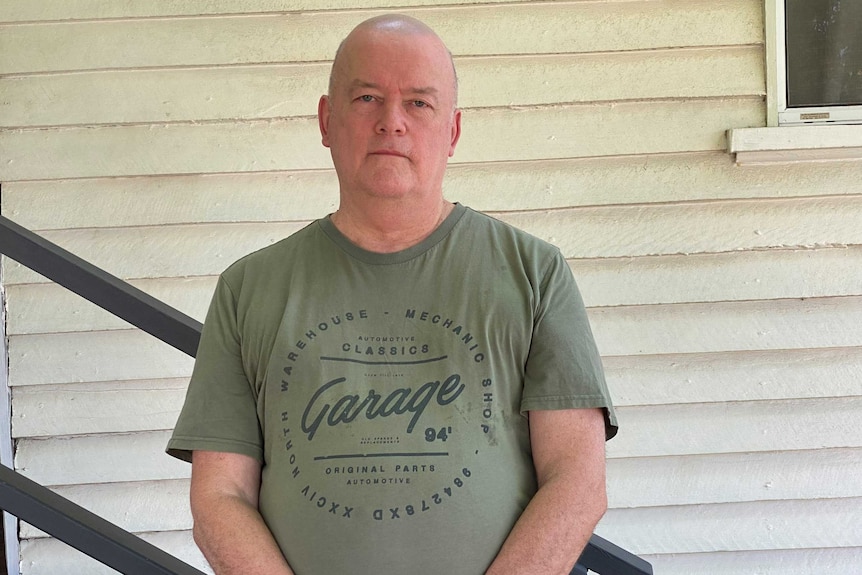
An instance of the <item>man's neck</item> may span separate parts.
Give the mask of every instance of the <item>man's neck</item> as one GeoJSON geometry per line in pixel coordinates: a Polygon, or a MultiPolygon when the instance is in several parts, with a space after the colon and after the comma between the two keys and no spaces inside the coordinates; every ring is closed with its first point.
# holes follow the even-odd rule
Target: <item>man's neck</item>
{"type": "Polygon", "coordinates": [[[366,250],[379,253],[391,253],[403,250],[418,244],[432,234],[451,212],[455,205],[441,198],[431,205],[423,208],[413,207],[409,208],[396,204],[388,204],[373,206],[347,206],[343,203],[331,217],[331,221],[341,233],[356,245],[366,250]]]}

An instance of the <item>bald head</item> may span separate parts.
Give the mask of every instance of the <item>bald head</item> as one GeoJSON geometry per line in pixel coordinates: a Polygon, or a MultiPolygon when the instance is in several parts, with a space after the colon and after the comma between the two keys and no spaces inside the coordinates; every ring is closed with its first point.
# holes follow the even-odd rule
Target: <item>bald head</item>
{"type": "Polygon", "coordinates": [[[415,18],[400,14],[386,14],[368,19],[362,22],[354,28],[348,36],[348,38],[356,32],[364,30],[376,30],[385,31],[407,35],[418,34],[424,34],[437,36],[433,30],[423,22],[415,18]]]}
{"type": "Polygon", "coordinates": [[[424,37],[433,39],[438,49],[445,52],[451,69],[453,96],[453,103],[457,102],[457,77],[452,56],[443,42],[431,28],[421,21],[409,16],[398,14],[387,14],[368,19],[356,26],[340,44],[336,52],[330,74],[328,90],[329,95],[333,94],[337,83],[344,78],[345,60],[349,58],[360,43],[371,34],[383,38],[387,35],[391,35],[403,37],[424,37]]]}

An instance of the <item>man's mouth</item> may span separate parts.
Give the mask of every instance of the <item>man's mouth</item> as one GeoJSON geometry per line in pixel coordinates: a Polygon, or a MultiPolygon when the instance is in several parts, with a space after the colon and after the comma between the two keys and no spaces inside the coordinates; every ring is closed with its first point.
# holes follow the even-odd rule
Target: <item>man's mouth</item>
{"type": "Polygon", "coordinates": [[[381,149],[372,151],[370,155],[372,155],[402,157],[407,158],[406,154],[403,153],[396,150],[381,149]]]}

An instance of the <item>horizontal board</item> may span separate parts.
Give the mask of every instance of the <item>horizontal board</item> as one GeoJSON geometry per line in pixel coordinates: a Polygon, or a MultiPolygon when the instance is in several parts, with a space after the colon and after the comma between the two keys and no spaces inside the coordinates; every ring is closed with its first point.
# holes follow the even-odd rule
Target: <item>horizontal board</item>
{"type": "MultiPolygon", "coordinates": [[[[0,103],[0,127],[55,126],[274,118],[316,115],[318,97],[327,90],[329,63],[240,66],[213,68],[176,68],[157,70],[131,70],[0,78],[0,91],[7,95],[0,103]]],[[[459,59],[456,63],[459,79],[459,105],[464,108],[535,105],[620,100],[738,96],[764,93],[764,85],[761,47],[754,46],[572,55],[552,54],[521,57],[480,57],[459,59]],[[713,72],[707,75],[699,73],[706,68],[713,72]]]]}
{"type": "MultiPolygon", "coordinates": [[[[278,12],[293,12],[301,10],[331,10],[365,8],[369,2],[362,0],[212,0],[190,3],[186,0],[161,0],[155,3],[132,3],[96,2],[92,0],[69,0],[59,3],[49,0],[31,0],[21,3],[0,5],[0,22],[9,22],[66,20],[182,16],[278,12]]],[[[374,4],[380,8],[390,7],[450,5],[517,2],[522,0],[375,0],[374,4]]]]}
{"type": "Polygon", "coordinates": [[[833,398],[669,405],[658,407],[631,407],[619,409],[620,432],[608,445],[607,452],[611,458],[805,450],[832,448],[862,448],[862,431],[857,423],[862,414],[862,396],[833,398]]]}
{"type": "Polygon", "coordinates": [[[609,509],[769,501],[814,500],[862,497],[862,449],[819,449],[808,451],[795,451],[649,457],[610,459],[607,466],[609,509]]]}
{"type": "MultiPolygon", "coordinates": [[[[74,331],[94,331],[110,329],[131,329],[131,325],[76,294],[57,284],[51,283],[12,285],[7,288],[7,303],[11,310],[7,318],[8,334],[56,333],[74,331]]],[[[133,280],[131,284],[156,298],[202,322],[205,316],[217,279],[214,275],[190,278],[177,278],[153,280],[133,280]]]]}
{"type": "MultiPolygon", "coordinates": [[[[808,250],[774,250],[676,256],[662,256],[569,261],[588,307],[678,303],[806,298],[862,295],[862,247],[808,250]]],[[[51,283],[10,284],[7,288],[7,333],[12,335],[130,328],[129,324],[59,285],[51,283]]],[[[131,284],[202,322],[216,281],[215,275],[187,278],[172,278],[133,280],[131,284]]]]}
{"type": "Polygon", "coordinates": [[[173,429],[186,394],[187,379],[159,380],[72,384],[63,386],[45,385],[15,388],[12,395],[12,431],[14,438],[74,435],[109,432],[113,433],[173,429]]]}
{"type": "Polygon", "coordinates": [[[840,170],[829,164],[782,166],[765,166],[750,170],[739,169],[725,152],[704,152],[700,153],[677,153],[619,157],[599,157],[553,160],[520,161],[480,164],[450,165],[444,187],[449,197],[485,211],[533,210],[582,206],[732,199],[862,194],[862,163],[843,163],[840,170]]]}
{"type": "Polygon", "coordinates": [[[334,170],[317,171],[308,170],[297,172],[156,176],[3,183],[2,214],[22,226],[35,231],[48,229],[148,226],[189,223],[240,222],[291,220],[310,220],[335,211],[338,203],[338,182],[334,170]],[[94,201],[101,207],[97,210],[90,209],[94,201]]]}
{"type": "MultiPolygon", "coordinates": [[[[40,539],[21,541],[20,552],[22,575],[117,575],[116,571],[101,564],[56,539],[40,539]]],[[[152,533],[139,534],[140,537],[208,574],[213,573],[193,541],[191,531],[178,532],[152,533]]]]}
{"type": "MultiPolygon", "coordinates": [[[[566,258],[605,258],[726,252],[772,248],[794,250],[862,245],[862,195],[857,196],[651,205],[573,208],[550,211],[490,213],[504,221],[557,245],[566,258]]],[[[288,236],[308,222],[274,222],[45,231],[41,235],[76,255],[122,278],[163,278],[218,274],[239,257],[288,236]]],[[[11,260],[5,267],[7,284],[45,282],[44,278],[11,260]]],[[[749,268],[747,276],[757,283],[756,269],[749,268]]],[[[813,276],[800,282],[818,283],[813,276]]],[[[675,262],[686,262],[680,256],[675,262]]]]}
{"type": "Polygon", "coordinates": [[[628,406],[658,405],[688,403],[710,403],[827,397],[862,396],[862,347],[841,348],[758,351],[722,353],[691,353],[671,355],[614,356],[603,359],[606,376],[615,405],[628,406]]]}
{"type": "Polygon", "coordinates": [[[824,500],[738,503],[732,504],[613,510],[609,511],[596,529],[596,533],[638,554],[690,553],[844,547],[862,547],[862,522],[858,521],[862,508],[862,498],[824,500]]]}
{"type": "MultiPolygon", "coordinates": [[[[332,167],[328,150],[321,145],[317,118],[291,118],[283,119],[186,124],[139,125],[0,131],[0,155],[6,159],[0,167],[0,179],[5,181],[115,176],[319,169],[332,167]]],[[[717,150],[726,148],[725,133],[729,127],[749,127],[762,125],[764,112],[762,97],[751,98],[709,99],[592,104],[508,109],[474,109],[463,112],[463,134],[452,162],[489,162],[717,150]]]]}
{"type": "MultiPolygon", "coordinates": [[[[793,165],[739,169],[724,151],[711,152],[555,160],[523,161],[487,164],[452,164],[448,170],[444,186],[446,197],[480,210],[494,212],[624,204],[644,204],[708,200],[818,196],[862,195],[862,163],[845,163],[838,169],[828,164],[793,165]]],[[[312,219],[334,211],[338,201],[338,182],[333,170],[286,172],[134,177],[3,183],[2,213],[28,229],[37,230],[88,227],[153,226],[169,224],[312,219]],[[96,202],[101,209],[89,209],[96,202]]]]}
{"type": "MultiPolygon", "coordinates": [[[[858,328],[862,320],[862,298],[828,298],[812,300],[780,300],[772,302],[741,302],[600,308],[589,309],[592,328],[599,350],[605,357],[772,350],[804,350],[814,348],[857,348],[862,346],[862,334],[858,328]]],[[[10,386],[189,377],[192,359],[137,329],[52,334],[13,335],[9,339],[9,380],[10,386]]]]}
{"type": "MultiPolygon", "coordinates": [[[[654,356],[610,357],[604,359],[606,378],[616,407],[694,403],[846,397],[862,396],[862,348],[837,349],[654,356]]],[[[185,396],[186,379],[138,380],[50,385],[17,386],[13,388],[12,431],[15,438],[73,435],[104,432],[131,432],[173,428],[185,396]]]]}
{"type": "MultiPolygon", "coordinates": [[[[165,531],[190,530],[192,526],[192,519],[189,505],[189,481],[185,480],[162,481],[84,485],[55,487],[53,491],[114,524],[134,533],[165,531]]],[[[21,539],[48,537],[46,533],[26,523],[22,523],[19,533],[21,539]]]]}
{"type": "Polygon", "coordinates": [[[762,124],[763,106],[760,98],[737,98],[613,103],[534,108],[466,110],[463,121],[464,130],[454,160],[458,162],[491,162],[675,152],[701,151],[721,149],[726,143],[721,126],[756,126],[762,124]]]}
{"type": "Polygon", "coordinates": [[[651,205],[634,205],[524,212],[500,214],[501,219],[558,246],[567,257],[627,257],[639,255],[682,254],[773,248],[791,249],[862,244],[862,195],[857,196],[786,200],[734,201],[655,206],[651,205]]]}
{"type": "MultiPolygon", "coordinates": [[[[608,458],[617,458],[783,451],[862,447],[862,431],[857,424],[862,412],[862,397],[685,405],[654,407],[623,407],[618,410],[621,428],[618,436],[608,444],[608,458]]],[[[155,431],[130,434],[111,434],[39,439],[20,438],[16,455],[16,468],[29,477],[46,485],[61,485],[188,478],[189,466],[165,455],[164,451],[170,431],[155,431]]]]}
{"type": "Polygon", "coordinates": [[[653,565],[656,573],[663,575],[690,575],[696,573],[708,573],[712,575],[750,575],[754,573],[761,575],[810,575],[814,573],[862,573],[862,547],[849,547],[847,548],[801,549],[769,551],[723,552],[709,553],[652,555],[643,556],[653,565]]]}
{"type": "Polygon", "coordinates": [[[23,179],[45,179],[102,176],[123,176],[143,174],[229,172],[289,169],[328,168],[331,164],[327,150],[321,145],[316,119],[283,119],[278,121],[232,122],[219,124],[187,125],[132,126],[0,132],[0,154],[8,160],[0,167],[0,178],[4,181],[23,179]]]}
{"type": "Polygon", "coordinates": [[[591,307],[696,302],[806,298],[854,295],[862,295],[862,246],[810,249],[777,249],[736,252],[578,260],[569,261],[586,303],[591,307]]]}
{"type": "Polygon", "coordinates": [[[708,304],[685,304],[654,306],[636,306],[616,308],[594,308],[590,310],[590,319],[598,347],[603,356],[655,355],[714,352],[856,347],[862,345],[862,298],[855,297],[808,300],[782,300],[770,302],[719,302],[708,304]]]}
{"type": "Polygon", "coordinates": [[[317,115],[317,99],[326,92],[330,65],[322,63],[293,65],[234,66],[210,69],[196,68],[173,68],[161,70],[121,70],[0,78],[0,88],[7,96],[0,104],[0,127],[60,126],[242,119],[259,119],[317,115]]]}
{"type": "MultiPolygon", "coordinates": [[[[242,256],[281,240],[305,226],[308,222],[278,222],[262,225],[235,224],[226,226],[216,224],[191,226],[182,228],[174,227],[98,229],[42,233],[44,237],[74,254],[114,275],[125,279],[144,278],[166,278],[184,276],[210,276],[218,274],[242,256]]],[[[43,282],[48,280],[16,262],[6,260],[4,281],[8,284],[43,282]]]]}
{"type": "MultiPolygon", "coordinates": [[[[862,477],[862,450],[823,450],[798,452],[620,459],[609,459],[607,486],[610,509],[644,507],[699,505],[710,503],[733,503],[763,500],[836,499],[862,496],[862,486],[856,478],[862,477]]],[[[132,532],[191,530],[192,523],[188,499],[189,482],[185,480],[158,481],[54,487],[57,493],[132,532]]],[[[21,538],[44,537],[43,532],[31,526],[22,525],[21,538]]]]}
{"type": "Polygon", "coordinates": [[[741,96],[765,93],[762,46],[758,45],[669,49],[511,57],[489,56],[463,57],[455,61],[459,82],[459,107],[496,107],[623,100],[741,96]],[[715,73],[702,74],[706,68],[715,73]]]}
{"type": "MultiPolygon", "coordinates": [[[[163,66],[312,61],[330,60],[342,38],[360,21],[385,11],[367,11],[261,14],[243,16],[120,20],[112,22],[80,22],[37,24],[24,26],[6,25],[0,37],[0,75],[54,71],[163,66]]],[[[561,2],[436,8],[429,10],[401,10],[406,14],[416,16],[434,28],[455,55],[479,55],[619,51],[667,47],[755,44],[763,41],[762,7],[755,0],[728,0],[717,4],[693,0],[672,3],[649,1],[621,2],[561,2]]]]}
{"type": "Polygon", "coordinates": [[[186,378],[190,376],[193,364],[192,358],[149,335],[140,331],[125,330],[47,335],[17,336],[10,340],[9,349],[9,386],[79,382],[92,382],[139,379],[186,378]]]}
{"type": "Polygon", "coordinates": [[[170,436],[170,431],[154,431],[145,433],[127,434],[105,434],[57,438],[20,440],[15,457],[15,470],[45,486],[112,483],[117,482],[136,482],[173,479],[186,479],[190,477],[191,466],[166,454],[165,450],[170,436]]]}

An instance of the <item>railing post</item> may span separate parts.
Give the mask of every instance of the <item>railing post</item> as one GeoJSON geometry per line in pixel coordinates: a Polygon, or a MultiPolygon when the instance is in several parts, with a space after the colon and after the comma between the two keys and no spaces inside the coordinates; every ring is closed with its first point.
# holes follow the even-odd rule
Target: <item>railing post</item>
{"type": "MultiPolygon", "coordinates": [[[[14,463],[11,421],[11,395],[8,379],[8,355],[6,333],[6,316],[5,293],[3,285],[2,267],[0,267],[0,411],[0,420],[2,427],[0,431],[0,464],[13,469],[14,463]]],[[[19,571],[19,555],[18,522],[14,515],[2,511],[2,539],[0,543],[3,547],[5,562],[5,573],[13,574],[19,571]]]]}

